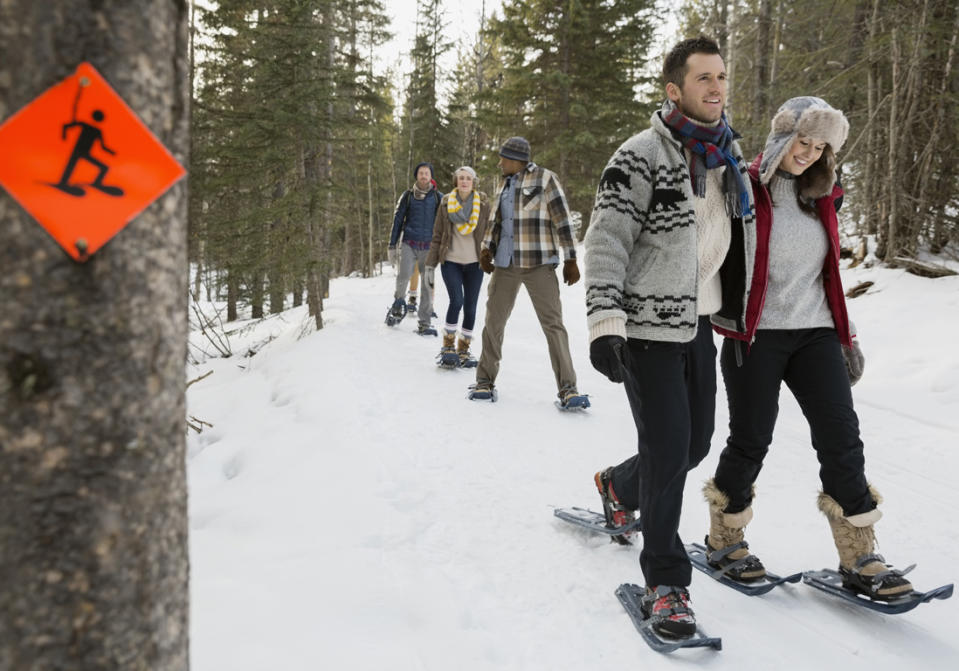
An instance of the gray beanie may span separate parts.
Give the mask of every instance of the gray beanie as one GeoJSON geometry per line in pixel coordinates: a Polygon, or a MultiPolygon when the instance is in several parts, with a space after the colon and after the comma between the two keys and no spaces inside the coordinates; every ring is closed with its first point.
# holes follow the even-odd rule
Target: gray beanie
{"type": "MultiPolygon", "coordinates": [[[[801,135],[826,141],[834,153],[840,150],[848,135],[849,124],[844,114],[818,97],[803,96],[789,99],[781,106],[772,120],[771,130],[767,138],[759,171],[761,183],[768,184],[793,141],[801,135]]],[[[810,197],[820,197],[830,192],[835,181],[835,167],[831,166],[818,182],[814,193],[804,194],[810,197]]]]}
{"type": "Polygon", "coordinates": [[[500,149],[499,155],[505,158],[529,163],[531,151],[529,142],[524,137],[514,136],[505,141],[500,149]]]}

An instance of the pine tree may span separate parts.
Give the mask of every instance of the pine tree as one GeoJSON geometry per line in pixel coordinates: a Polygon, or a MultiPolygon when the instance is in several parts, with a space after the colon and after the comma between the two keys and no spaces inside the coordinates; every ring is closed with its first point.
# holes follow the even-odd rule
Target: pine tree
{"type": "Polygon", "coordinates": [[[401,138],[406,141],[405,169],[399,165],[400,184],[406,186],[412,181],[412,171],[415,165],[424,161],[432,163],[434,167],[434,175],[442,189],[451,177],[456,149],[456,139],[450,135],[446,112],[440,106],[440,92],[448,76],[440,64],[441,57],[452,49],[452,44],[446,36],[447,23],[441,0],[417,0],[416,32],[410,55],[411,65],[401,126],[401,138]]]}
{"type": "Polygon", "coordinates": [[[655,3],[647,0],[629,0],[613,3],[597,0],[571,0],[562,4],[537,0],[512,0],[503,4],[503,19],[493,18],[489,30],[500,35],[500,53],[503,59],[503,78],[488,94],[491,114],[486,117],[496,143],[511,135],[524,135],[532,144],[534,161],[557,172],[573,210],[588,212],[605,162],[618,144],[647,125],[651,106],[637,101],[638,91],[649,79],[644,70],[654,33],[655,3]]]}
{"type": "Polygon", "coordinates": [[[817,95],[844,112],[850,122],[849,140],[838,156],[847,194],[840,217],[854,223],[854,236],[876,238],[875,254],[890,264],[898,257],[913,258],[925,247],[937,252],[956,242],[959,175],[951,156],[959,143],[956,108],[959,77],[959,4],[945,0],[906,0],[890,3],[868,0],[769,2],[707,2],[684,2],[684,34],[713,33],[722,11],[728,14],[729,35],[725,62],[731,79],[729,106],[734,126],[743,136],[744,151],[751,156],[762,149],[775,110],[787,99],[801,95],[817,95]]]}

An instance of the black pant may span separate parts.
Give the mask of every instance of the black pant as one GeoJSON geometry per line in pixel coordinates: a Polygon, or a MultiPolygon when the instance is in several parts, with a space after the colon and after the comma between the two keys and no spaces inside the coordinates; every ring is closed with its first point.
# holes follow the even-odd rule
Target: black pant
{"type": "Polygon", "coordinates": [[[759,330],[747,354],[745,344],[727,338],[722,346],[721,365],[729,405],[730,435],[715,472],[715,484],[731,498],[725,512],[737,513],[750,505],[752,485],[757,478],[772,438],[778,411],[778,399],[781,385],[784,381],[798,402],[810,428],[812,444],[817,454],[823,491],[838,502],[847,516],[868,512],[876,506],[868,490],[864,470],[863,447],[840,343],[836,331],[830,328],[787,330],[759,330]],[[740,348],[742,365],[737,365],[736,348],[740,348]]]}
{"type": "Polygon", "coordinates": [[[625,387],[638,433],[638,454],[612,469],[612,486],[622,504],[631,509],[638,509],[642,522],[643,548],[640,554],[640,563],[647,585],[689,586],[691,579],[691,566],[678,532],[687,472],[699,464],[708,452],[714,425],[716,383],[715,366],[716,350],[708,317],[701,317],[694,341],[682,343],[628,339],[627,346],[625,387]]]}

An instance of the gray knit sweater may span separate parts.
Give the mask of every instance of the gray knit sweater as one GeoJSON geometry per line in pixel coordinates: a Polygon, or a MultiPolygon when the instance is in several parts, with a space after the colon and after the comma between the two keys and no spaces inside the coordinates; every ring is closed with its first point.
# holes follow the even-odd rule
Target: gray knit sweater
{"type": "Polygon", "coordinates": [[[834,323],[826,298],[821,272],[830,247],[827,235],[817,216],[802,211],[797,203],[795,180],[781,177],[777,172],[768,185],[773,204],[769,246],[768,283],[764,305],[758,329],[790,329],[824,327],[833,327],[834,323]]]}
{"type": "MultiPolygon", "coordinates": [[[[604,335],[673,342],[688,342],[696,336],[698,295],[697,224],[692,189],[681,143],[674,138],[657,113],[652,115],[650,128],[630,138],[617,149],[603,172],[590,223],[585,239],[585,274],[587,317],[591,341],[604,335]]],[[[742,222],[749,233],[743,242],[746,259],[752,259],[755,251],[754,216],[749,213],[742,222]]],[[[734,142],[733,148],[744,182],[750,183],[739,145],[734,142]]],[[[750,262],[746,268],[745,286],[750,286],[752,267],[750,262]]],[[[754,211],[750,188],[750,212],[754,211]]]]}

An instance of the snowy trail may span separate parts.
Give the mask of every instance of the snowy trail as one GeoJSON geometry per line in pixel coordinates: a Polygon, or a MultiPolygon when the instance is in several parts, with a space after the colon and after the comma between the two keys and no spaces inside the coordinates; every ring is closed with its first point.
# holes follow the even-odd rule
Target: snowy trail
{"type": "MultiPolygon", "coordinates": [[[[647,649],[612,593],[621,582],[641,582],[636,549],[615,545],[555,520],[552,506],[598,507],[591,474],[632,454],[636,438],[624,393],[589,367],[582,284],[561,289],[579,387],[594,403],[587,413],[559,413],[553,405],[556,391],[541,330],[522,291],[506,332],[497,404],[464,399],[473,371],[439,371],[433,362],[441,339],[417,337],[410,316],[393,330],[382,323],[395,278],[389,269],[383,277],[334,280],[322,330],[297,340],[307,315],[298,307],[233,336],[235,352],[272,334],[276,339],[251,358],[212,359],[187,372],[191,379],[211,369],[215,373],[189,389],[189,413],[215,426],[189,438],[193,668],[197,671],[357,669],[569,670],[673,665],[742,670],[778,668],[849,670],[953,667],[959,658],[955,621],[959,599],[934,602],[903,616],[885,616],[846,605],[803,585],[789,585],[762,597],[745,597],[694,571],[691,593],[699,620],[710,635],[723,637],[723,651],[687,650],[665,657],[647,649]]],[[[925,590],[955,580],[959,552],[956,413],[959,409],[959,374],[959,359],[939,342],[902,352],[908,329],[941,332],[942,304],[958,306],[959,281],[917,284],[899,272],[872,270],[845,279],[847,285],[870,278],[880,288],[850,303],[867,355],[866,375],[854,391],[867,449],[867,475],[887,498],[878,531],[882,551],[897,565],[919,562],[911,578],[925,590]]],[[[827,524],[815,507],[819,471],[801,412],[784,390],[775,441],[757,487],[756,518],[746,533],[752,547],[777,574],[836,565],[827,524]]],[[[681,534],[686,542],[701,542],[709,519],[699,489],[712,472],[726,436],[726,402],[720,390],[712,452],[688,479],[681,534]]],[[[443,322],[447,298],[440,286],[435,309],[443,322]]],[[[478,317],[476,355],[483,316],[485,284],[478,317]]]]}

